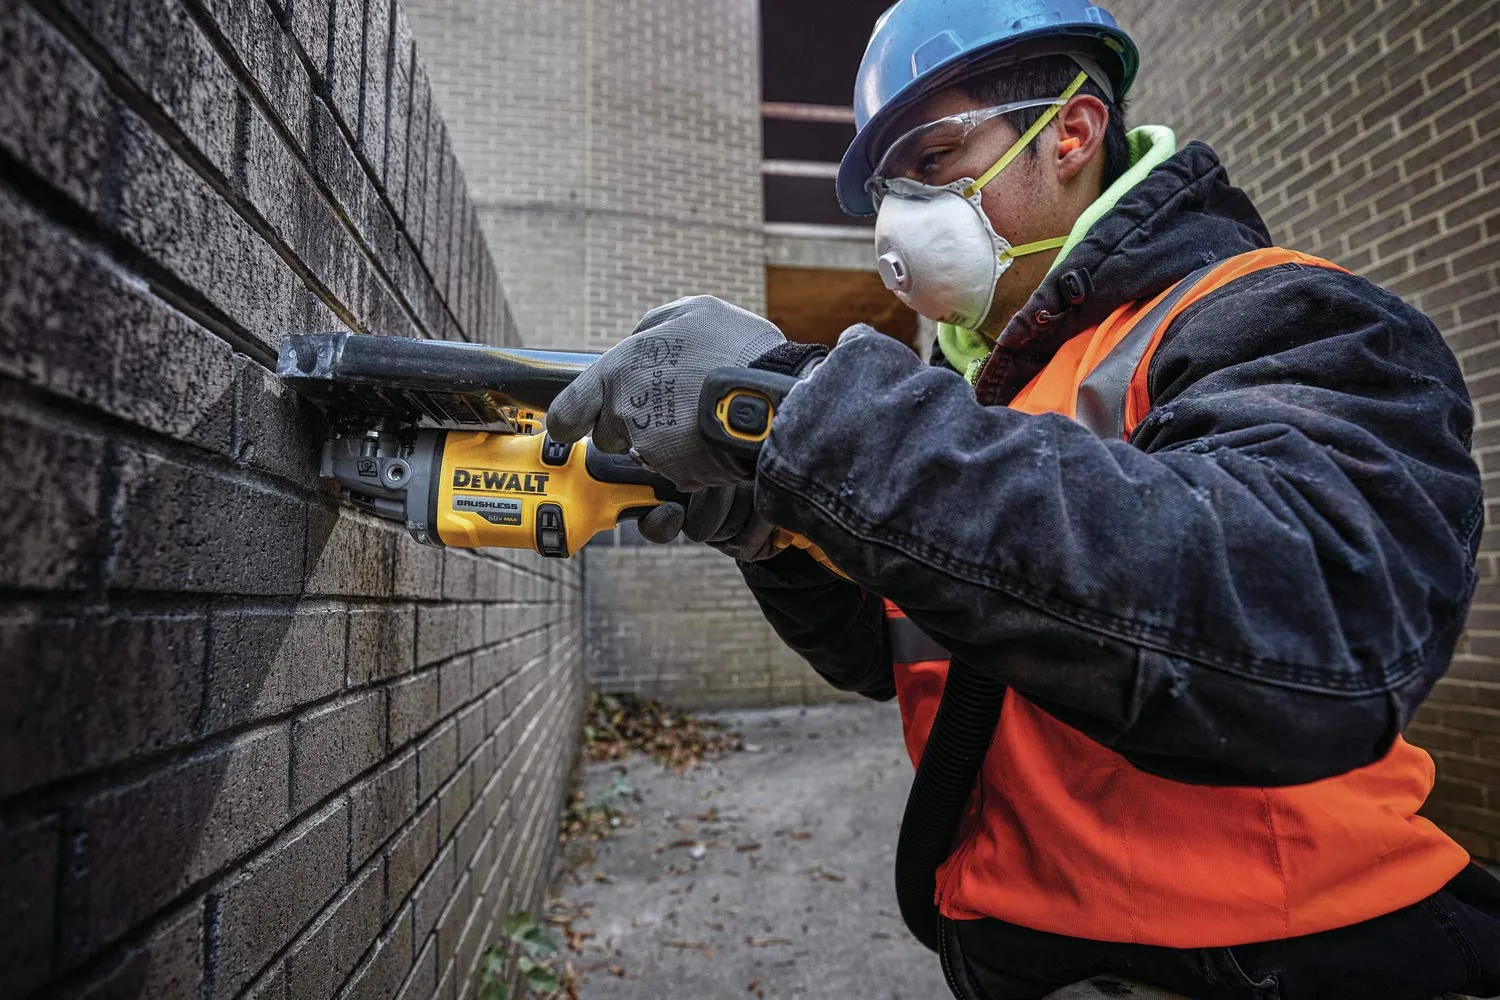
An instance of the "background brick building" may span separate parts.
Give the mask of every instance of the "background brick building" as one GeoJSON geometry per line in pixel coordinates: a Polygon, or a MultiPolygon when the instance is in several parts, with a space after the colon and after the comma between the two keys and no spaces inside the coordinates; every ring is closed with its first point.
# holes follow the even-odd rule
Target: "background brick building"
{"type": "Polygon", "coordinates": [[[0,4],[0,437],[9,469],[0,534],[0,983],[6,997],[471,996],[477,962],[505,911],[535,906],[548,878],[560,798],[575,751],[582,692],[579,566],[520,555],[421,548],[397,527],[341,507],[315,478],[319,421],[269,373],[282,335],[332,328],[515,344],[518,333],[400,6],[382,0],[39,0],[0,4]]]}

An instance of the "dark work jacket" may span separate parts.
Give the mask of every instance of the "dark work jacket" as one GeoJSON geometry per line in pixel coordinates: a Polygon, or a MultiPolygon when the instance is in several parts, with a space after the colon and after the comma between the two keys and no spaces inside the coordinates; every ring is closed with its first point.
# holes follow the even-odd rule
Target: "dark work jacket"
{"type": "Polygon", "coordinates": [[[856,582],[839,581],[797,550],[742,569],[764,612],[784,640],[835,686],[884,699],[895,693],[879,597],[893,599],[930,638],[1143,769],[1180,781],[1279,786],[1327,777],[1380,759],[1450,661],[1472,592],[1483,511],[1480,478],[1468,452],[1473,416],[1457,361],[1425,316],[1367,280],[1327,269],[1287,264],[1237,279],[1181,313],[1148,366],[1151,409],[1128,440],[1103,440],[1063,415],[1026,415],[1004,407],[1067,341],[1123,304],[1153,296],[1201,266],[1271,244],[1265,225],[1208,146],[1192,143],[1137,184],[1048,277],[1004,332],[974,389],[952,370],[923,365],[907,347],[877,334],[847,339],[785,400],[757,469],[757,506],[771,522],[808,536],[856,582]]]}

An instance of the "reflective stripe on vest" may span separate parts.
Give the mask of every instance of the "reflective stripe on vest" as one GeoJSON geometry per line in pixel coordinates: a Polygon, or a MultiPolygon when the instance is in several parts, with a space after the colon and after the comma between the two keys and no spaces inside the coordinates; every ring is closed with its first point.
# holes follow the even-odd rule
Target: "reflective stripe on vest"
{"type": "MultiPolygon", "coordinates": [[[[943,913],[953,919],[992,917],[1030,928],[1076,937],[1182,948],[1218,947],[1299,936],[1358,923],[1415,903],[1437,891],[1469,862],[1465,851],[1416,813],[1432,789],[1433,769],[1429,755],[1398,737],[1386,758],[1346,774],[1301,786],[1262,789],[1187,785],[1150,775],[1012,691],[1007,697],[958,846],[938,874],[938,902],[943,913]]],[[[1057,412],[1074,417],[1102,437],[1126,438],[1150,409],[1147,378],[1152,357],[1174,319],[1217,288],[1255,271],[1286,264],[1333,268],[1332,263],[1275,248],[1254,252],[1205,268],[1147,302],[1125,306],[1071,340],[1010,405],[1023,413],[1057,412]]],[[[887,628],[907,747],[914,762],[922,753],[947,676],[947,652],[887,601],[887,628]]]]}
{"type": "Polygon", "coordinates": [[[1135,323],[1126,335],[1087,376],[1079,388],[1076,405],[1076,419],[1102,438],[1121,438],[1126,436],[1126,399],[1132,379],[1149,349],[1159,341],[1158,333],[1175,307],[1220,265],[1216,264],[1199,269],[1173,286],[1150,310],[1135,323]]]}

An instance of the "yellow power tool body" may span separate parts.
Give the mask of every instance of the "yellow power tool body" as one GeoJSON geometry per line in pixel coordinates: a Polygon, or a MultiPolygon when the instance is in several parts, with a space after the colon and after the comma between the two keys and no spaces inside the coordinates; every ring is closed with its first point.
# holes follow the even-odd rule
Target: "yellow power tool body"
{"type": "MultiPolygon", "coordinates": [[[[667,502],[687,503],[684,493],[628,456],[605,454],[586,441],[566,446],[554,441],[541,428],[546,406],[598,356],[341,333],[291,335],[281,345],[276,373],[285,383],[323,409],[328,421],[319,474],[338,483],[345,499],[380,516],[401,522],[419,542],[440,546],[530,549],[551,557],[569,557],[596,535],[667,502]]],[[[727,367],[712,374],[699,405],[699,429],[712,443],[752,459],[769,432],[775,409],[793,381],[780,375],[727,367]]],[[[780,543],[812,549],[804,539],[783,532],[780,543]]]]}

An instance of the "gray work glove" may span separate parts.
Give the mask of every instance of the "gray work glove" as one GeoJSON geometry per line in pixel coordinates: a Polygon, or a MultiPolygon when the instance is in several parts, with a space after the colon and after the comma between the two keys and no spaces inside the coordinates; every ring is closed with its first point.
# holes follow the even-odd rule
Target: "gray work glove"
{"type": "Polygon", "coordinates": [[[688,493],[733,483],[748,475],[735,458],[709,446],[697,429],[699,394],[707,373],[722,366],[745,366],[786,340],[776,327],[764,319],[712,296],[697,296],[678,300],[648,312],[630,336],[608,351],[555,399],[546,417],[547,432],[557,441],[569,444],[591,433],[594,446],[608,453],[633,452],[642,463],[688,493]]]}
{"type": "Polygon", "coordinates": [[[773,543],[775,528],[759,515],[754,506],[755,487],[752,481],[742,481],[733,485],[708,488],[692,495],[686,509],[675,503],[661,504],[639,520],[638,529],[651,542],[668,543],[680,532],[695,541],[703,542],[741,561],[752,562],[766,559],[777,553],[773,543]]]}

